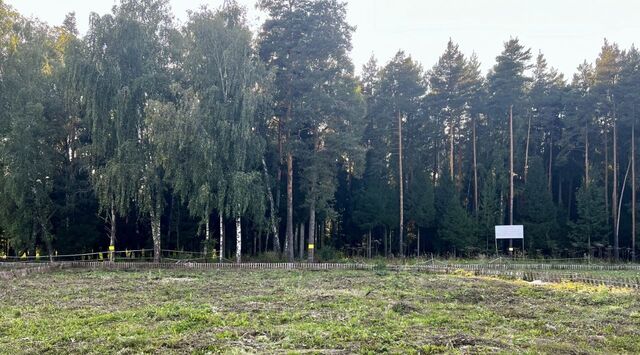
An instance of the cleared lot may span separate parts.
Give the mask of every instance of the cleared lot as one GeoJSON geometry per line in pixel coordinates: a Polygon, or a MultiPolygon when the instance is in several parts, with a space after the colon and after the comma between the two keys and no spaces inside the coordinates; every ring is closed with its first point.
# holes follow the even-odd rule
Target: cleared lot
{"type": "Polygon", "coordinates": [[[280,270],[146,271],[96,271],[66,270],[0,282],[0,353],[64,353],[305,352],[317,353],[388,352],[458,353],[463,352],[640,353],[640,294],[635,290],[568,283],[534,286],[524,282],[451,275],[384,271],[284,271],[280,270]]]}

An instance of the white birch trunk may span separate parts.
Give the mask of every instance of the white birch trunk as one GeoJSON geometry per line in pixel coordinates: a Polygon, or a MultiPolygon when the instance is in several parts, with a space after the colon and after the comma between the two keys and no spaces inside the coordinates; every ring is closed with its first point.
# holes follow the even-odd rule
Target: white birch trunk
{"type": "Polygon", "coordinates": [[[161,223],[160,216],[157,212],[153,211],[151,214],[151,224],[152,234],[154,253],[154,263],[159,263],[161,259],[161,223]]]}
{"type": "Polygon", "coordinates": [[[225,237],[224,232],[224,219],[221,213],[220,212],[219,219],[219,224],[220,242],[220,246],[219,261],[221,264],[224,260],[224,249],[225,251],[224,241],[225,237]]]}
{"type": "Polygon", "coordinates": [[[209,258],[208,253],[208,249],[210,237],[210,224],[209,215],[207,215],[205,225],[205,235],[204,254],[204,258],[206,262],[209,258]]]}
{"type": "Polygon", "coordinates": [[[237,217],[236,220],[236,263],[241,263],[241,253],[242,242],[241,221],[241,217],[237,217]]]}

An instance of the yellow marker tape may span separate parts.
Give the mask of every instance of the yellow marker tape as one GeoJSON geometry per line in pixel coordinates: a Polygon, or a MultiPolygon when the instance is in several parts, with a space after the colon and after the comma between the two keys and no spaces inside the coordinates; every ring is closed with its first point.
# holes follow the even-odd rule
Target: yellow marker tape
{"type": "Polygon", "coordinates": [[[308,248],[309,250],[314,249],[314,244],[310,243],[309,245],[308,243],[308,248]]]}
{"type": "Polygon", "coordinates": [[[115,246],[114,245],[110,245],[109,247],[109,251],[115,251],[115,246]]]}

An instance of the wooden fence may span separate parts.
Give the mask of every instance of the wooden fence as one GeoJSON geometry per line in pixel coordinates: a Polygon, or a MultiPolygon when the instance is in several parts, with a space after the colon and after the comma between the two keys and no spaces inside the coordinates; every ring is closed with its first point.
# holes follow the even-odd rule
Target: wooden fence
{"type": "Polygon", "coordinates": [[[530,264],[524,263],[520,264],[516,263],[511,263],[507,264],[503,263],[497,264],[448,264],[450,263],[439,264],[431,263],[430,265],[434,265],[445,266],[451,268],[471,270],[484,270],[488,269],[495,270],[562,270],[585,271],[619,271],[623,270],[634,271],[640,271],[640,265],[636,264],[612,264],[608,265],[598,264],[554,264],[534,263],[530,264]]]}

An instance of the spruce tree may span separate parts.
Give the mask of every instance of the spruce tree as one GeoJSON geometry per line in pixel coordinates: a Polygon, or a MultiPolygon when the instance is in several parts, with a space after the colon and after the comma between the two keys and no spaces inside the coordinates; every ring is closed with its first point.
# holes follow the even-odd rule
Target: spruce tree
{"type": "Polygon", "coordinates": [[[590,256],[594,243],[606,244],[608,241],[608,236],[610,232],[606,222],[608,217],[604,201],[604,192],[600,181],[596,180],[588,183],[585,180],[576,193],[577,220],[571,224],[571,239],[576,243],[579,249],[586,250],[590,256]]]}
{"type": "Polygon", "coordinates": [[[554,237],[553,232],[556,225],[556,209],[551,196],[551,192],[547,189],[545,176],[541,158],[537,157],[531,159],[529,176],[523,192],[523,205],[521,215],[522,221],[524,225],[525,241],[528,250],[531,255],[536,254],[538,250],[542,251],[546,256],[552,253],[559,247],[554,237]]]}

